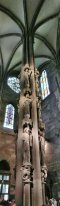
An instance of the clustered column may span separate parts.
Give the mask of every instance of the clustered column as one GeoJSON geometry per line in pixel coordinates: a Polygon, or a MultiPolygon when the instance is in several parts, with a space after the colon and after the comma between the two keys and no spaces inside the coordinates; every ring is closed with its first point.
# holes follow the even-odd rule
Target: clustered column
{"type": "Polygon", "coordinates": [[[32,103],[31,97],[30,80],[31,73],[31,69],[30,69],[28,64],[27,64],[22,68],[20,76],[21,88],[21,94],[19,102],[19,127],[17,143],[17,166],[16,183],[16,199],[17,205],[31,206],[30,205],[30,199],[31,195],[30,194],[32,182],[32,175],[33,171],[32,162],[32,153],[31,155],[32,149],[33,140],[32,133],[32,128],[31,111],[31,101],[32,103]]]}
{"type": "Polygon", "coordinates": [[[36,89],[37,103],[37,108],[38,122],[38,135],[39,145],[40,159],[41,174],[41,178],[42,190],[42,195],[43,205],[45,205],[46,204],[45,199],[45,187],[47,176],[47,167],[45,161],[45,125],[42,120],[41,115],[41,93],[39,85],[40,79],[39,81],[40,76],[39,78],[39,73],[36,68],[36,89]]]}
{"type": "Polygon", "coordinates": [[[45,195],[44,186],[44,181],[46,169],[44,153],[44,126],[41,117],[41,96],[39,88],[39,73],[33,66],[29,66],[29,64],[25,64],[25,66],[23,66],[21,70],[20,77],[21,93],[19,103],[19,127],[18,131],[17,148],[17,162],[16,181],[16,200],[17,206],[42,206],[42,204],[45,204],[45,198],[44,193],[45,195]]]}

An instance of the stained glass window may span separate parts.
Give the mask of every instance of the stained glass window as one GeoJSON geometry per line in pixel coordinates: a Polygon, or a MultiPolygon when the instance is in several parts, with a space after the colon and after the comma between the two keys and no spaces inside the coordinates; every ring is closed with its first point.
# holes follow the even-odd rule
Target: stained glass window
{"type": "Polygon", "coordinates": [[[48,81],[47,76],[46,70],[45,69],[42,73],[41,77],[40,77],[41,91],[42,95],[42,99],[45,99],[50,93],[48,81]]]}
{"type": "Polygon", "coordinates": [[[0,178],[1,176],[0,181],[0,195],[3,195],[3,199],[6,200],[8,200],[9,196],[9,179],[10,179],[8,174],[0,174],[0,178]]]}
{"type": "Polygon", "coordinates": [[[18,93],[20,92],[20,86],[19,79],[15,77],[9,77],[7,81],[8,86],[15,92],[18,93]]]}
{"type": "Polygon", "coordinates": [[[10,104],[6,106],[5,118],[4,123],[4,127],[8,128],[13,129],[14,117],[14,109],[13,105],[10,104]]]}

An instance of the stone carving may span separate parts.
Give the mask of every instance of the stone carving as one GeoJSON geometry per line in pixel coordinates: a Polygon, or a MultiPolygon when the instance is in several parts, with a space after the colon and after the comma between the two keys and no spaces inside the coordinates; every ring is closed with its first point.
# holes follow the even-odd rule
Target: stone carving
{"type": "Polygon", "coordinates": [[[31,89],[29,88],[24,89],[26,88],[24,88],[23,92],[24,96],[31,99],[31,89]]]}
{"type": "Polygon", "coordinates": [[[55,198],[54,200],[53,196],[50,200],[49,198],[49,205],[53,206],[57,206],[57,202],[55,198]]]}
{"type": "Polygon", "coordinates": [[[27,63],[22,69],[22,74],[21,83],[23,90],[25,88],[29,89],[30,87],[30,77],[32,72],[31,69],[27,63]]]}
{"type": "MultiPolygon", "coordinates": [[[[40,117],[39,125],[38,136],[39,142],[40,156],[41,172],[41,176],[42,184],[45,184],[46,183],[47,175],[47,168],[45,162],[45,134],[44,129],[45,131],[45,126],[41,118],[40,117]]],[[[44,190],[43,193],[45,193],[44,190]]]]}
{"type": "Polygon", "coordinates": [[[45,129],[45,125],[40,117],[39,122],[39,129],[42,131],[46,130],[45,129]]]}
{"type": "Polygon", "coordinates": [[[23,68],[22,66],[21,75],[20,73],[21,77],[21,81],[20,79],[21,87],[22,94],[21,92],[20,97],[19,104],[20,110],[22,113],[22,118],[24,118],[24,115],[29,113],[30,115],[31,111],[31,107],[32,99],[32,94],[30,84],[31,84],[30,80],[32,72],[31,69],[27,63],[23,68]]]}
{"type": "Polygon", "coordinates": [[[32,127],[32,121],[29,114],[27,113],[24,117],[22,125],[24,129],[25,125],[28,126],[29,126],[29,130],[31,133],[32,127]]]}
{"type": "Polygon", "coordinates": [[[30,145],[29,141],[30,143],[29,138],[30,140],[29,133],[29,127],[25,127],[23,133],[22,139],[23,145],[22,144],[23,152],[23,162],[30,162],[30,145]]]}
{"type": "Polygon", "coordinates": [[[22,137],[23,145],[23,162],[30,162],[30,146],[32,139],[31,141],[32,137],[32,131],[31,133],[32,127],[32,123],[30,117],[30,115],[28,114],[24,116],[26,117],[23,119],[23,126],[22,124],[23,128],[23,133],[22,137]]]}
{"type": "Polygon", "coordinates": [[[32,169],[32,166],[30,162],[30,146],[32,146],[32,122],[30,118],[30,115],[28,114],[26,114],[23,120],[22,124],[23,130],[22,141],[23,155],[23,167],[22,165],[23,173],[23,181],[25,184],[30,183],[31,183],[31,177],[32,171],[31,173],[32,169]]]}
{"type": "Polygon", "coordinates": [[[36,95],[39,96],[39,70],[38,72],[37,68],[35,68],[35,73],[36,85],[36,95]]]}
{"type": "Polygon", "coordinates": [[[41,172],[42,183],[46,183],[47,175],[47,168],[45,164],[43,167],[42,165],[41,172]]]}
{"type": "Polygon", "coordinates": [[[41,118],[41,93],[38,98],[37,105],[37,109],[38,121],[38,125],[41,118]]]}
{"type": "Polygon", "coordinates": [[[40,85],[39,80],[40,82],[39,77],[39,72],[35,67],[35,79],[36,89],[37,103],[37,108],[38,120],[39,123],[39,119],[41,118],[41,94],[40,87],[39,83],[40,85]]]}
{"type": "Polygon", "coordinates": [[[31,104],[32,101],[30,96],[28,95],[30,94],[26,94],[26,96],[21,95],[19,103],[20,108],[20,112],[21,110],[23,114],[23,119],[25,115],[26,114],[30,114],[30,110],[31,104]]]}
{"type": "Polygon", "coordinates": [[[23,166],[23,181],[25,184],[30,183],[31,183],[31,179],[30,172],[31,164],[25,164],[27,163],[23,164],[22,168],[23,166]]]}
{"type": "Polygon", "coordinates": [[[45,163],[45,142],[44,133],[39,130],[38,132],[39,142],[40,153],[41,159],[41,165],[44,165],[45,163]]]}
{"type": "Polygon", "coordinates": [[[22,166],[22,179],[24,184],[32,183],[33,179],[33,169],[31,163],[24,163],[22,166]]]}
{"type": "Polygon", "coordinates": [[[39,145],[40,153],[41,161],[41,165],[44,165],[45,163],[45,138],[44,127],[45,129],[44,124],[40,118],[40,121],[38,133],[39,145]]]}

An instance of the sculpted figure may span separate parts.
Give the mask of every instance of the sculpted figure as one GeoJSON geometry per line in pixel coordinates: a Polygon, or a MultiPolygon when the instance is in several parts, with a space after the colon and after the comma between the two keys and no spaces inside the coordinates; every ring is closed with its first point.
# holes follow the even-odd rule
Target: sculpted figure
{"type": "Polygon", "coordinates": [[[41,118],[41,95],[39,95],[37,103],[37,108],[38,120],[38,124],[41,118]]]}
{"type": "Polygon", "coordinates": [[[29,95],[30,94],[26,94],[26,96],[22,95],[21,95],[19,103],[20,108],[20,112],[21,110],[23,114],[23,119],[25,115],[30,113],[31,101],[32,101],[29,95]]]}
{"type": "Polygon", "coordinates": [[[21,84],[23,89],[24,87],[28,89],[30,86],[30,80],[31,70],[28,64],[26,64],[22,69],[22,75],[21,84]]]}
{"type": "Polygon", "coordinates": [[[30,183],[30,166],[32,165],[28,164],[24,164],[23,167],[23,181],[26,185],[26,183],[30,183]]]}
{"type": "Polygon", "coordinates": [[[23,162],[30,162],[30,143],[28,142],[30,142],[29,138],[30,140],[29,135],[29,127],[25,127],[23,133],[22,139],[23,145],[22,144],[23,152],[23,162]]]}
{"type": "Polygon", "coordinates": [[[39,95],[39,72],[35,67],[35,73],[36,85],[36,93],[38,97],[39,95]]]}
{"type": "Polygon", "coordinates": [[[38,132],[39,142],[40,153],[41,159],[41,165],[44,165],[45,163],[45,143],[44,132],[43,132],[39,130],[38,132]]]}
{"type": "Polygon", "coordinates": [[[53,196],[49,201],[49,205],[53,206],[57,206],[57,202],[55,198],[54,200],[53,196]]]}
{"type": "Polygon", "coordinates": [[[42,165],[41,172],[42,183],[46,182],[47,176],[47,168],[45,164],[43,167],[42,165]]]}

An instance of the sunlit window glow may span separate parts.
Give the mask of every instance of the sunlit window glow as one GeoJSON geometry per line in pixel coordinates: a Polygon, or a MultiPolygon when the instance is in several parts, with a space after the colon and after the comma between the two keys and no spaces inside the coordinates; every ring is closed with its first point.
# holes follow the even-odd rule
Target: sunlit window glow
{"type": "Polygon", "coordinates": [[[2,191],[3,195],[5,193],[8,193],[9,185],[7,184],[3,184],[2,191]]]}
{"type": "Polygon", "coordinates": [[[20,92],[20,86],[19,79],[15,77],[9,77],[7,81],[8,86],[15,92],[18,93],[20,92]]]}
{"type": "Polygon", "coordinates": [[[9,175],[4,175],[3,180],[9,180],[9,175]]]}
{"type": "Polygon", "coordinates": [[[9,196],[5,194],[4,196],[4,200],[7,201],[9,196]]]}
{"type": "Polygon", "coordinates": [[[41,89],[42,97],[43,101],[50,93],[49,86],[47,76],[47,74],[45,70],[42,72],[42,74],[40,78],[41,89]]]}
{"type": "Polygon", "coordinates": [[[3,195],[3,198],[4,200],[8,200],[9,196],[9,175],[5,174],[7,175],[1,174],[0,175],[0,195],[3,195]]]}
{"type": "Polygon", "coordinates": [[[4,123],[4,127],[8,128],[13,129],[14,117],[14,109],[13,105],[9,104],[6,106],[5,118],[4,123]]]}

